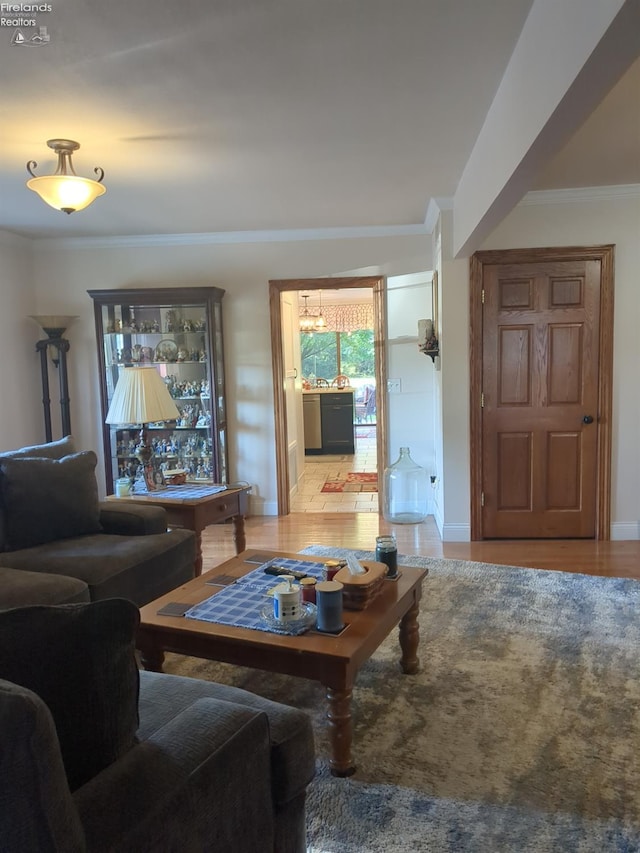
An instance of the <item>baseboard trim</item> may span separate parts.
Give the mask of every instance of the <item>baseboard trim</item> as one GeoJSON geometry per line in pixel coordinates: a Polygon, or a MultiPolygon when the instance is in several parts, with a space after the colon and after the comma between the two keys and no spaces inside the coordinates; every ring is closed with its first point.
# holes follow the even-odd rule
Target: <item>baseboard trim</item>
{"type": "MultiPolygon", "coordinates": [[[[444,524],[438,514],[434,512],[434,516],[442,541],[461,542],[465,542],[470,541],[470,526],[465,524],[444,524]]],[[[640,521],[638,522],[626,522],[612,523],[610,530],[611,540],[621,541],[630,540],[636,540],[640,539],[640,521]]]]}
{"type": "Polygon", "coordinates": [[[640,539],[640,521],[636,522],[615,522],[611,524],[610,531],[611,540],[621,541],[622,540],[636,540],[640,539]]]}
{"type": "Polygon", "coordinates": [[[265,501],[257,496],[249,495],[249,502],[248,515],[257,516],[278,516],[278,506],[277,501],[265,501]]]}
{"type": "Polygon", "coordinates": [[[457,542],[470,542],[470,524],[459,524],[444,524],[441,530],[441,535],[442,541],[457,542]]]}

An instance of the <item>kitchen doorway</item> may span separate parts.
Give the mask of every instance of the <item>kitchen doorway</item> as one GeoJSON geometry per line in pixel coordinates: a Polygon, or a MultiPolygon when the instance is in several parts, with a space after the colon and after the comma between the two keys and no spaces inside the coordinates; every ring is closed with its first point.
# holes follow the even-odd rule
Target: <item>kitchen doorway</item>
{"type": "MultiPolygon", "coordinates": [[[[283,331],[284,327],[291,327],[293,314],[291,303],[282,298],[296,292],[305,292],[367,288],[371,290],[373,304],[374,326],[373,339],[376,389],[387,389],[385,340],[386,320],[386,281],[382,276],[276,280],[270,281],[270,307],[276,438],[276,452],[278,495],[278,515],[287,515],[291,510],[291,472],[289,431],[295,420],[291,411],[303,397],[302,376],[298,368],[292,365],[290,358],[290,343],[283,331]]],[[[356,433],[371,435],[371,446],[375,445],[375,471],[382,472],[386,458],[387,432],[386,393],[376,393],[375,398],[375,424],[371,418],[369,425],[363,426],[365,433],[358,427],[356,414],[356,433]]],[[[297,435],[297,441],[303,442],[303,435],[297,435]]]]}

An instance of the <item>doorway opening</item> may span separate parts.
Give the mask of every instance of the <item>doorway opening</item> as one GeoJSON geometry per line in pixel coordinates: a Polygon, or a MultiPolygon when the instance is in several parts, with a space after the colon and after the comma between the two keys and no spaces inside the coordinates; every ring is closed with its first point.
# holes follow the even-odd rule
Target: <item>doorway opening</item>
{"type": "MultiPolygon", "coordinates": [[[[273,346],[273,369],[278,495],[278,513],[284,515],[292,511],[292,495],[299,480],[302,465],[306,471],[313,453],[304,454],[303,399],[310,404],[309,394],[343,393],[342,401],[353,395],[352,421],[355,453],[332,453],[332,448],[317,455],[318,463],[310,461],[308,467],[318,482],[323,476],[322,465],[347,461],[333,458],[345,456],[355,471],[327,470],[327,479],[318,484],[319,491],[333,475],[336,480],[340,474],[364,474],[382,471],[386,454],[387,429],[385,395],[375,391],[386,386],[386,359],[385,338],[386,320],[385,279],[377,276],[335,278],[276,280],[270,282],[271,333],[273,346]],[[305,305],[314,317],[325,291],[354,291],[365,288],[370,291],[373,316],[371,340],[373,347],[373,375],[353,367],[359,345],[366,350],[365,341],[347,340],[345,328],[336,326],[332,317],[332,332],[323,332],[323,338],[305,346],[299,332],[298,295],[305,295],[305,305]]],[[[350,481],[346,491],[368,488],[364,476],[350,481]]],[[[337,310],[336,306],[327,306],[326,298],[322,310],[326,316],[337,310]]]]}

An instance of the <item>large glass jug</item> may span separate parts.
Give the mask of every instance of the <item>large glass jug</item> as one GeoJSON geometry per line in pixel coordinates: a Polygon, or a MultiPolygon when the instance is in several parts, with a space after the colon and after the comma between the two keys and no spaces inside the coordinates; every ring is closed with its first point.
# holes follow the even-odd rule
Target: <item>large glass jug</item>
{"type": "Polygon", "coordinates": [[[409,447],[401,447],[399,457],[395,463],[385,469],[384,476],[383,514],[385,519],[394,523],[417,523],[422,521],[427,517],[428,479],[427,471],[416,463],[411,457],[409,447]]]}

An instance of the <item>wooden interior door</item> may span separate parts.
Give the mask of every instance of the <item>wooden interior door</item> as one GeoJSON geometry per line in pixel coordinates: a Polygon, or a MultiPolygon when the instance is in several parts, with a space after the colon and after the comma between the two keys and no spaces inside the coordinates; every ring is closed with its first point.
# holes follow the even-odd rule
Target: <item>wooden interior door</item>
{"type": "Polygon", "coordinates": [[[600,528],[598,498],[601,487],[602,424],[611,418],[602,379],[602,319],[603,265],[601,257],[579,257],[518,260],[508,258],[482,265],[481,305],[482,333],[479,353],[481,360],[479,409],[480,488],[479,515],[481,538],[597,538],[608,538],[600,528]]]}

